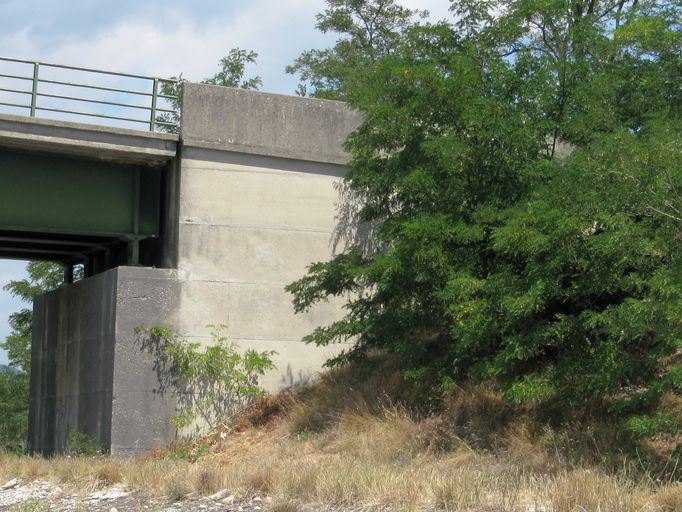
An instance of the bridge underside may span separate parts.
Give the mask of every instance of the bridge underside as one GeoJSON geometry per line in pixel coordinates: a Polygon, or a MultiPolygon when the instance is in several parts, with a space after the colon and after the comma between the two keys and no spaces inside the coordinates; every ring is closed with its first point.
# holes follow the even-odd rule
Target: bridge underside
{"type": "Polygon", "coordinates": [[[149,155],[149,138],[119,130],[112,133],[90,127],[47,125],[35,120],[17,119],[1,116],[0,124],[0,258],[55,261],[64,264],[68,277],[75,265],[83,265],[86,276],[124,265],[159,266],[162,223],[161,215],[165,168],[174,152],[166,148],[166,140],[155,141],[162,148],[149,155]],[[105,145],[96,140],[104,135],[115,141],[118,136],[125,151],[110,143],[105,145]],[[137,151],[123,145],[141,138],[145,145],[137,151]]]}

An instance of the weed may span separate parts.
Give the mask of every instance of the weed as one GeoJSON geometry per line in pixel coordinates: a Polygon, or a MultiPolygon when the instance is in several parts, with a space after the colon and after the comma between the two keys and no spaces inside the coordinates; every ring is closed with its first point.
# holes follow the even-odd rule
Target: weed
{"type": "Polygon", "coordinates": [[[202,495],[207,495],[215,493],[222,488],[221,483],[221,479],[219,471],[216,467],[210,466],[205,466],[200,468],[194,477],[193,486],[196,493],[202,495]]]}
{"type": "Polygon", "coordinates": [[[189,486],[185,479],[180,478],[172,478],[166,482],[165,490],[165,494],[169,500],[174,501],[178,501],[184,498],[190,491],[189,486]]]}
{"type": "Polygon", "coordinates": [[[267,371],[275,368],[271,357],[277,353],[273,351],[258,352],[254,350],[241,351],[237,345],[228,341],[223,334],[224,326],[211,326],[211,344],[202,348],[199,343],[190,342],[168,328],[156,326],[148,329],[136,328],[139,335],[147,336],[151,339],[143,342],[148,345],[159,346],[163,356],[169,358],[175,373],[179,378],[175,385],[186,387],[190,392],[183,393],[179,412],[171,419],[178,429],[184,430],[194,427],[194,434],[199,434],[205,425],[211,429],[226,421],[231,421],[258,397],[263,394],[263,390],[258,384],[258,378],[267,371]]]}
{"type": "Polygon", "coordinates": [[[651,466],[646,457],[634,458],[620,446],[634,439],[614,419],[603,415],[598,408],[573,415],[573,422],[559,421],[561,414],[510,405],[493,385],[456,388],[444,397],[441,410],[425,410],[410,400],[410,391],[400,379],[337,368],[317,382],[283,397],[263,398],[255,411],[245,413],[237,429],[227,425],[194,442],[184,440],[146,457],[126,461],[108,458],[56,458],[48,460],[0,453],[0,477],[57,480],[70,491],[86,493],[115,481],[178,501],[190,493],[205,495],[227,488],[234,495],[266,493],[274,498],[273,510],[284,512],[299,510],[309,503],[402,511],[432,510],[550,510],[561,512],[581,510],[663,512],[682,510],[682,489],[677,482],[679,434],[658,435],[651,452],[660,454],[661,465],[651,466]],[[382,396],[372,398],[367,381],[376,384],[395,382],[399,390],[393,393],[387,384],[382,396]],[[311,414],[317,419],[306,421],[305,415],[311,414]]]}
{"type": "Polygon", "coordinates": [[[295,501],[289,500],[285,500],[283,501],[274,503],[271,509],[274,512],[300,512],[301,508],[295,501]]]}
{"type": "Polygon", "coordinates": [[[50,505],[46,502],[35,500],[31,500],[24,503],[15,505],[9,508],[8,512],[46,512],[50,510],[50,505]]]}
{"type": "Polygon", "coordinates": [[[73,431],[69,433],[66,448],[66,453],[70,455],[77,456],[92,457],[103,454],[105,451],[104,447],[94,437],[82,432],[73,431]]]}

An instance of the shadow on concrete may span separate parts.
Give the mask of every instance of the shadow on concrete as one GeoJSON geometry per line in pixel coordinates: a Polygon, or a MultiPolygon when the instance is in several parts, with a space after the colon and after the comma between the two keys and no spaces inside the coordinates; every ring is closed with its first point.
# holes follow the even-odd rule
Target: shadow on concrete
{"type": "Polygon", "coordinates": [[[334,184],[339,196],[336,206],[336,225],[333,232],[331,242],[333,253],[337,254],[352,248],[365,257],[377,252],[380,248],[375,235],[376,227],[369,223],[363,223],[360,219],[360,211],[362,207],[362,201],[352,189],[347,181],[342,180],[334,184]]]}
{"type": "MultiPolygon", "coordinates": [[[[138,334],[139,347],[154,359],[153,368],[159,386],[153,391],[167,401],[175,403],[175,414],[171,419],[177,430],[176,434],[190,437],[201,434],[235,418],[248,405],[255,399],[257,395],[250,395],[248,389],[258,387],[258,374],[251,374],[242,371],[241,365],[235,362],[240,359],[237,353],[224,355],[212,368],[203,366],[202,362],[197,363],[200,368],[193,377],[188,378],[183,375],[183,370],[173,358],[166,348],[170,340],[142,329],[138,334]],[[230,365],[234,365],[234,379],[230,378],[230,365]]],[[[229,349],[232,344],[220,345],[221,336],[218,330],[213,336],[214,343],[202,348],[209,351],[218,347],[229,349]]],[[[172,343],[193,345],[198,349],[198,344],[189,342],[172,333],[173,339],[172,343]]]]}

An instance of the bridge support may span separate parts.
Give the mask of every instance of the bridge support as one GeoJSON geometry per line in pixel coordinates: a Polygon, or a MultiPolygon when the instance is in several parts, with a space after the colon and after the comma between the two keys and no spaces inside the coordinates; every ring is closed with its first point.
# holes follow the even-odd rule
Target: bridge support
{"type": "Polygon", "coordinates": [[[166,444],[175,432],[168,419],[175,409],[175,391],[168,386],[166,368],[154,347],[134,331],[136,326],[165,324],[176,305],[179,283],[174,270],[126,267],[119,267],[77,282],[37,298],[34,305],[29,437],[30,451],[47,455],[63,452],[68,443],[69,432],[87,433],[115,455],[128,455],[166,444]]]}

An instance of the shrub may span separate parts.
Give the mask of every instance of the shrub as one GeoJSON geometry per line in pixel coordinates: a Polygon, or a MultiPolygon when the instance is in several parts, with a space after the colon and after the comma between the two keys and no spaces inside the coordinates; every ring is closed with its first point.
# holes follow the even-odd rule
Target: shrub
{"type": "Polygon", "coordinates": [[[65,452],[70,455],[77,456],[93,457],[105,453],[105,448],[94,437],[82,432],[74,431],[69,433],[65,452]]]}
{"type": "Polygon", "coordinates": [[[171,419],[178,429],[185,429],[194,425],[199,421],[211,428],[225,421],[230,421],[265,391],[258,385],[258,378],[268,370],[276,368],[271,360],[276,351],[240,350],[236,344],[229,342],[222,332],[224,326],[210,326],[212,343],[203,348],[199,343],[187,341],[167,327],[153,327],[145,331],[152,337],[160,342],[161,350],[169,359],[186,392],[180,394],[179,412],[171,419]]]}

